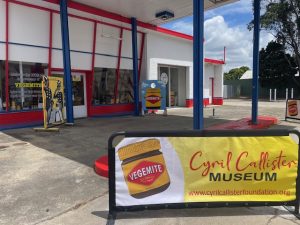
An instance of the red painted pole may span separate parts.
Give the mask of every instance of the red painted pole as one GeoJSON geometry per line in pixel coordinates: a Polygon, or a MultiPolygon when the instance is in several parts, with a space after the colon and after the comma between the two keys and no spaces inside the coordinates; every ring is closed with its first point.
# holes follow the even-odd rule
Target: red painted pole
{"type": "Polygon", "coordinates": [[[119,44],[118,57],[117,66],[116,75],[115,92],[115,97],[114,102],[116,105],[117,101],[118,91],[118,86],[120,74],[120,67],[121,61],[122,47],[123,39],[122,41],[123,37],[123,28],[120,29],[120,34],[119,39],[120,37],[119,44]]]}
{"type": "Polygon", "coordinates": [[[53,30],[53,13],[54,12],[50,11],[50,15],[49,28],[49,41],[48,58],[48,76],[51,76],[52,62],[52,46],[53,30]]]}
{"type": "Polygon", "coordinates": [[[224,46],[224,61],[223,59],[225,65],[226,63],[226,46],[224,46]]]}
{"type": "Polygon", "coordinates": [[[94,22],[93,38],[93,42],[92,57],[92,63],[91,67],[93,68],[91,68],[92,74],[94,74],[95,60],[96,44],[97,28],[97,22],[94,22]]]}
{"type": "Polygon", "coordinates": [[[6,53],[5,70],[5,74],[6,80],[5,87],[6,99],[5,97],[6,105],[6,111],[9,111],[10,104],[9,103],[9,62],[8,64],[9,60],[9,2],[10,1],[6,0],[6,53]]]}
{"type": "Polygon", "coordinates": [[[138,79],[140,82],[141,72],[141,68],[143,60],[144,43],[145,41],[145,33],[142,33],[142,38],[141,42],[140,55],[139,67],[138,72],[138,79]]]}

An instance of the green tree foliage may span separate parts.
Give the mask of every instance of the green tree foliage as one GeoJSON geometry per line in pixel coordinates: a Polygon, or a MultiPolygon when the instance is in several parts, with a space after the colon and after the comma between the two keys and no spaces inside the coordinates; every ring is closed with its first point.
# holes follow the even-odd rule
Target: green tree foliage
{"type": "MultiPolygon", "coordinates": [[[[300,0],[261,0],[261,6],[262,8],[261,12],[265,12],[261,16],[261,27],[266,30],[270,32],[275,38],[276,42],[282,44],[282,45],[286,52],[290,52],[293,56],[295,58],[295,62],[298,68],[300,68],[300,0]]],[[[253,22],[248,25],[248,28],[251,30],[253,26],[253,22]]]]}
{"type": "Polygon", "coordinates": [[[224,73],[224,80],[239,80],[244,73],[250,69],[250,68],[246,66],[241,66],[243,67],[231,69],[228,73],[224,73]]]}
{"type": "Polygon", "coordinates": [[[260,54],[260,77],[259,77],[262,87],[272,88],[289,87],[296,87],[294,81],[296,72],[297,74],[295,59],[289,54],[285,53],[283,45],[279,43],[272,41],[267,45],[266,49],[261,49],[260,54]]]}

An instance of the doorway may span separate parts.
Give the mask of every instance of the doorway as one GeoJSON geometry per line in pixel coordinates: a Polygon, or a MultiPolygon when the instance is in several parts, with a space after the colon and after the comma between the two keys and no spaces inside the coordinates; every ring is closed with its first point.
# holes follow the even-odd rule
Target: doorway
{"type": "MultiPolygon", "coordinates": [[[[82,118],[87,117],[87,100],[86,95],[87,97],[86,90],[86,74],[84,73],[78,73],[72,72],[72,92],[73,108],[74,118],[82,118]]],[[[54,76],[63,77],[63,73],[55,72],[50,76],[54,76]]],[[[64,118],[66,110],[64,106],[64,108],[64,118]]]]}
{"type": "Polygon", "coordinates": [[[165,84],[166,82],[166,103],[167,107],[183,107],[185,106],[186,96],[186,67],[173,66],[163,65],[159,65],[158,68],[159,80],[162,80],[165,84]]]}

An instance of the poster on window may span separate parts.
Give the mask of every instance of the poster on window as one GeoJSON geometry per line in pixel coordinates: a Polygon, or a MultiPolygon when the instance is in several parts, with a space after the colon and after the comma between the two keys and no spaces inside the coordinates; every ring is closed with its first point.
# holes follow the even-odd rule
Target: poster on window
{"type": "Polygon", "coordinates": [[[293,99],[289,99],[287,100],[286,109],[286,118],[293,119],[295,119],[300,120],[300,100],[293,99]]]}
{"type": "Polygon", "coordinates": [[[64,123],[64,87],[63,78],[61,77],[50,77],[44,76],[43,79],[42,86],[43,100],[44,122],[44,127],[46,128],[52,125],[55,125],[64,123]]]}
{"type": "Polygon", "coordinates": [[[199,202],[254,202],[258,201],[275,202],[295,201],[296,197],[296,184],[298,165],[298,144],[289,136],[271,136],[267,137],[176,137],[124,138],[115,149],[116,206],[123,206],[199,202]]]}
{"type": "Polygon", "coordinates": [[[162,82],[164,81],[152,80],[147,80],[142,83],[142,107],[144,111],[151,110],[165,110],[166,108],[166,85],[162,82]]]}

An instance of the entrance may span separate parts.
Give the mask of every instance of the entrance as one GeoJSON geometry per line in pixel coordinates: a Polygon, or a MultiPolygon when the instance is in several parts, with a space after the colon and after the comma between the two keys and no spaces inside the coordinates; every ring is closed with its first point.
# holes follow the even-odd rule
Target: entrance
{"type": "MultiPolygon", "coordinates": [[[[74,118],[80,118],[87,117],[87,108],[86,89],[86,78],[85,73],[76,73],[72,72],[72,94],[73,104],[74,118]]],[[[64,73],[53,73],[52,76],[57,76],[62,77],[64,73]]],[[[64,106],[64,108],[64,118],[66,110],[64,106]]]]}
{"type": "Polygon", "coordinates": [[[159,79],[160,80],[164,81],[166,84],[166,88],[167,92],[166,101],[167,107],[175,107],[177,106],[184,107],[186,103],[185,104],[186,98],[186,68],[184,67],[170,66],[166,66],[162,65],[158,67],[159,79]]]}

